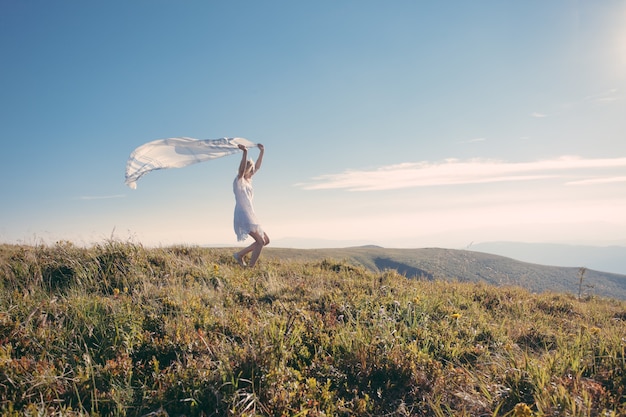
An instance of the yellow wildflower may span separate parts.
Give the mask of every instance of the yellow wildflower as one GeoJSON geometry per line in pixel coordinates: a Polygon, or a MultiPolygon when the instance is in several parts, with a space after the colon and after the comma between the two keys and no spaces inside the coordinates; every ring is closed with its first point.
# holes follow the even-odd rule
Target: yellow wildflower
{"type": "Polygon", "coordinates": [[[514,410],[513,417],[532,417],[533,414],[531,409],[527,404],[523,403],[518,403],[514,408],[514,410]]]}
{"type": "Polygon", "coordinates": [[[457,320],[462,316],[461,313],[453,313],[451,316],[451,318],[457,320]]]}

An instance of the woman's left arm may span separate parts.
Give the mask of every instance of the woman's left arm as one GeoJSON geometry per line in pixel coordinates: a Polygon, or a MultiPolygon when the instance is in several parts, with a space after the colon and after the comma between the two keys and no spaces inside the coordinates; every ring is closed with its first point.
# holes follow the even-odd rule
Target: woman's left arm
{"type": "Polygon", "coordinates": [[[260,150],[260,153],[257,159],[255,166],[255,173],[261,168],[264,152],[264,146],[260,143],[257,145],[260,150]]]}

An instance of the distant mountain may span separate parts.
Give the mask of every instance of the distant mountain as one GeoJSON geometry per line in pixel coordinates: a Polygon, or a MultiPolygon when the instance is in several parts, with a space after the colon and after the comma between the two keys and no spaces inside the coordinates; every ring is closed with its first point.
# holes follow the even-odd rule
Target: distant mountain
{"type": "Polygon", "coordinates": [[[365,245],[369,244],[371,242],[364,240],[340,240],[330,239],[312,238],[290,237],[283,237],[285,238],[273,239],[272,242],[272,246],[275,247],[294,248],[303,249],[319,248],[340,247],[349,247],[365,245]]]}
{"type": "Polygon", "coordinates": [[[523,261],[545,265],[577,267],[586,267],[591,269],[621,274],[626,274],[626,247],[622,246],[605,246],[607,247],[536,243],[501,242],[485,242],[471,245],[468,250],[483,252],[504,256],[523,261]]]}
{"type": "Polygon", "coordinates": [[[534,292],[551,291],[578,294],[580,289],[583,294],[622,299],[626,299],[626,275],[604,272],[588,269],[584,272],[582,287],[579,287],[580,269],[575,267],[548,266],[524,262],[497,255],[473,251],[435,248],[413,249],[391,249],[367,246],[363,247],[328,249],[293,249],[267,248],[263,255],[270,257],[287,260],[310,261],[328,259],[348,262],[378,272],[388,269],[392,269],[409,278],[454,280],[470,282],[482,282],[499,286],[520,286],[534,292]]]}

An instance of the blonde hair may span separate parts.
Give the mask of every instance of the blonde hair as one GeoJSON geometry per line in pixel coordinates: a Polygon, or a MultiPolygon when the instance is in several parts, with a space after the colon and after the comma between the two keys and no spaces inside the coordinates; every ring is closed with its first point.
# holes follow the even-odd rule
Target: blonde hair
{"type": "Polygon", "coordinates": [[[252,159],[248,159],[247,161],[246,168],[246,172],[249,171],[252,173],[256,172],[255,171],[255,161],[252,159]]]}

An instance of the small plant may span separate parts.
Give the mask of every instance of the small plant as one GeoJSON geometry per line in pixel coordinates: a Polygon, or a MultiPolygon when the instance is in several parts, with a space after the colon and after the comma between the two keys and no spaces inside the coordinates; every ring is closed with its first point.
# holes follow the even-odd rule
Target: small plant
{"type": "Polygon", "coordinates": [[[584,277],[587,270],[587,268],[585,267],[580,267],[578,271],[579,278],[578,293],[578,297],[579,299],[582,298],[583,286],[584,277]]]}

